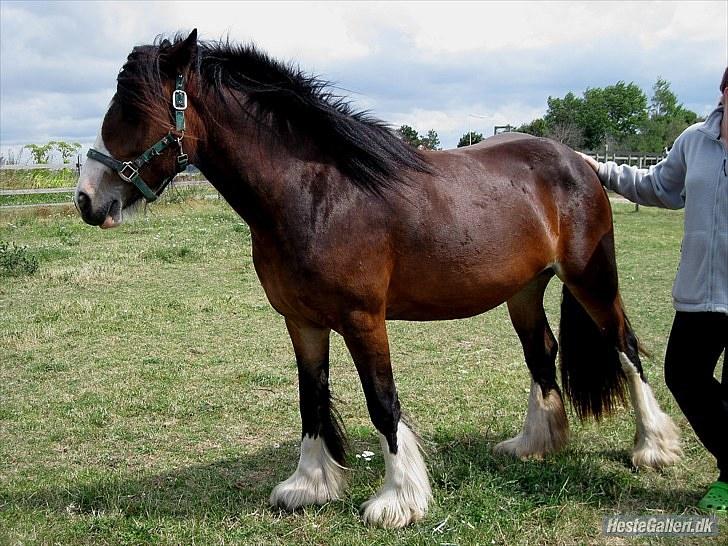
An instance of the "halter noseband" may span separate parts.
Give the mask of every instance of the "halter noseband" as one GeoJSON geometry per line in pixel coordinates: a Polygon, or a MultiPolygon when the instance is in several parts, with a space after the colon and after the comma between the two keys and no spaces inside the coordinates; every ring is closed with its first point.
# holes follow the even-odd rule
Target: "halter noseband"
{"type": "Polygon", "coordinates": [[[184,153],[182,145],[185,129],[185,121],[184,112],[187,107],[187,96],[183,88],[184,79],[182,75],[178,75],[176,79],[176,88],[172,95],[172,105],[175,111],[175,132],[171,129],[165,136],[132,161],[123,162],[100,152],[92,148],[88,150],[87,157],[100,162],[116,172],[121,179],[134,185],[143,195],[148,202],[155,201],[177,173],[184,171],[188,164],[188,155],[184,153]],[[165,179],[156,192],[148,186],[139,173],[140,169],[174,143],[178,145],[179,153],[176,159],[176,170],[175,174],[165,179]]]}

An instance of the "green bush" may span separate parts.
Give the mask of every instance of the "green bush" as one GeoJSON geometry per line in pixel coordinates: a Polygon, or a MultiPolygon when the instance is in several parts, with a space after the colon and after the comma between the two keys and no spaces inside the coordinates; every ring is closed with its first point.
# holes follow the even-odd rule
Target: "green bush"
{"type": "Polygon", "coordinates": [[[4,276],[8,277],[15,276],[32,275],[36,273],[39,267],[38,259],[28,252],[28,248],[24,246],[19,246],[12,242],[0,241],[0,276],[4,276]]]}

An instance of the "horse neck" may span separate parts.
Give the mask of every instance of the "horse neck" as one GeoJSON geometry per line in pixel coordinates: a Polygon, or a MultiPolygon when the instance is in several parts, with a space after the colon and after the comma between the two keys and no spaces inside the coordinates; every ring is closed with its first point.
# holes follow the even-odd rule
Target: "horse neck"
{"type": "MultiPolygon", "coordinates": [[[[294,143],[289,139],[276,137],[270,129],[256,125],[252,117],[241,114],[231,116],[228,108],[208,114],[208,119],[203,119],[205,137],[197,151],[197,165],[208,180],[254,231],[271,231],[282,210],[295,203],[302,173],[310,172],[312,165],[322,165],[316,158],[314,149],[304,141],[294,143]]],[[[327,180],[319,180],[324,185],[327,180]]]]}

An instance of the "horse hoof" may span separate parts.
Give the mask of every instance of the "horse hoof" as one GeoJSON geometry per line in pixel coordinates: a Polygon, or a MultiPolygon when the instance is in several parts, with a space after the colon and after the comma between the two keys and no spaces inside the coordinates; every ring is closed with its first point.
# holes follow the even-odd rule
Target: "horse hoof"
{"type": "Polygon", "coordinates": [[[334,460],[320,437],[313,439],[307,435],[303,440],[301,446],[301,455],[297,469],[288,479],[278,484],[273,490],[270,496],[270,504],[274,507],[279,507],[291,511],[303,506],[324,504],[332,500],[337,500],[341,498],[346,485],[345,469],[334,460]]]}
{"type": "Polygon", "coordinates": [[[664,418],[659,434],[654,432],[650,435],[638,439],[632,454],[632,463],[637,468],[651,468],[658,469],[675,464],[681,459],[683,453],[680,444],[678,429],[667,415],[663,414],[664,418]]]}
{"type": "Polygon", "coordinates": [[[331,482],[323,478],[321,471],[305,475],[297,471],[289,478],[275,487],[270,496],[270,505],[276,507],[291,511],[304,506],[325,504],[330,501],[340,499],[343,491],[343,479],[331,482]]]}
{"type": "Polygon", "coordinates": [[[420,445],[416,436],[406,424],[400,421],[397,429],[398,453],[390,453],[387,439],[380,433],[380,442],[385,460],[385,482],[376,494],[362,505],[364,523],[385,528],[402,528],[423,518],[432,499],[432,493],[426,466],[422,457],[420,445]]]}
{"type": "Polygon", "coordinates": [[[364,523],[370,525],[390,529],[403,528],[421,519],[425,516],[427,508],[426,495],[408,494],[392,489],[385,489],[362,505],[364,523]]]}
{"type": "Polygon", "coordinates": [[[539,460],[543,459],[544,452],[536,449],[528,440],[524,439],[522,434],[520,434],[515,437],[498,443],[493,449],[494,454],[499,455],[505,455],[521,459],[532,459],[539,460]]]}

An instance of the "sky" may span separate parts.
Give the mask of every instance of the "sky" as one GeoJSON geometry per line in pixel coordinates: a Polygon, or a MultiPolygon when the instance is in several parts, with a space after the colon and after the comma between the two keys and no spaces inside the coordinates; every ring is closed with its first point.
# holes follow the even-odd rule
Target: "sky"
{"type": "Polygon", "coordinates": [[[396,127],[407,123],[422,133],[435,128],[445,149],[454,147],[461,135],[472,129],[490,136],[495,125],[518,125],[545,114],[547,97],[613,84],[621,80],[638,84],[648,96],[657,77],[668,79],[682,104],[704,116],[718,103],[718,85],[728,61],[728,0],[701,2],[344,2],[71,2],[17,2],[0,0],[0,154],[24,144],[61,140],[92,144],[114,91],[116,75],[133,46],[152,42],[157,35],[197,29],[202,40],[214,40],[229,36],[232,41],[251,42],[278,59],[289,61],[330,81],[357,106],[396,127]]]}

